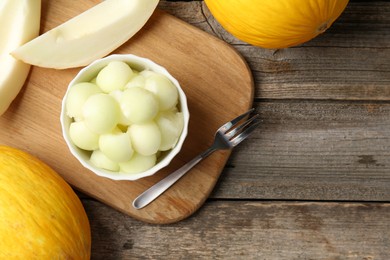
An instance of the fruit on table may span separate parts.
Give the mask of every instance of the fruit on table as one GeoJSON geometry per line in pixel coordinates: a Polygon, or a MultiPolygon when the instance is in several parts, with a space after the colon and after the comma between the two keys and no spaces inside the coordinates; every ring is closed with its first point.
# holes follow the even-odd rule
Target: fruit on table
{"type": "Polygon", "coordinates": [[[132,76],[133,72],[130,67],[126,64],[122,62],[116,61],[112,61],[114,62],[109,63],[106,67],[102,69],[96,78],[96,82],[102,90],[106,93],[116,90],[121,89],[125,86],[132,76]]]}
{"type": "Polygon", "coordinates": [[[168,78],[167,78],[162,75],[152,75],[146,79],[145,85],[145,89],[150,91],[155,94],[159,101],[160,106],[162,111],[163,110],[167,110],[171,107],[177,106],[176,105],[178,101],[178,93],[176,89],[171,83],[168,78]]]}
{"type": "Polygon", "coordinates": [[[290,47],[306,42],[327,30],[340,15],[348,4],[348,0],[276,0],[205,0],[206,5],[215,18],[226,30],[239,39],[250,44],[266,48],[272,48],[276,49],[290,47]]]}
{"type": "Polygon", "coordinates": [[[15,148],[0,145],[0,255],[0,259],[90,259],[91,243],[90,225],[82,204],[72,189],[54,170],[34,156],[15,148]]]}
{"type": "Polygon", "coordinates": [[[111,96],[107,94],[103,93],[99,93],[91,96],[87,99],[82,108],[82,115],[86,126],[93,132],[97,134],[101,134],[109,132],[115,128],[119,121],[120,112],[120,108],[118,104],[115,99],[111,96]]]}
{"type": "Polygon", "coordinates": [[[1,70],[0,77],[0,116],[6,111],[21,89],[28,75],[30,69],[30,65],[18,60],[11,56],[11,51],[27,42],[35,37],[39,34],[41,6],[41,0],[4,0],[0,2],[0,66],[1,70]]]}
{"type": "MultiPolygon", "coordinates": [[[[151,92],[144,88],[140,87],[135,87],[125,90],[121,96],[119,103],[121,107],[124,116],[132,123],[140,123],[152,120],[157,114],[159,110],[160,105],[155,95],[151,92]]],[[[171,84],[176,91],[177,92],[176,88],[171,84]]]]}
{"type": "Polygon", "coordinates": [[[99,146],[99,135],[93,132],[86,126],[85,122],[81,121],[72,122],[69,129],[69,133],[70,137],[75,144],[82,149],[87,150],[94,150],[98,148],[99,146]]]}
{"type": "Polygon", "coordinates": [[[161,144],[161,131],[158,126],[154,121],[149,121],[139,124],[133,124],[128,127],[128,132],[133,146],[135,151],[140,154],[146,156],[152,155],[157,153],[161,144]]]}
{"type": "Polygon", "coordinates": [[[131,160],[125,162],[119,163],[120,170],[123,172],[129,173],[133,173],[135,174],[146,170],[154,166],[156,162],[156,154],[145,156],[135,153],[132,158],[131,160]]]}
{"type": "Polygon", "coordinates": [[[99,58],[103,57],[111,52],[128,40],[143,27],[154,11],[159,1],[157,0],[106,0],[73,18],[27,43],[12,52],[13,56],[27,63],[42,67],[61,69],[84,66],[99,58]]]}
{"type": "MultiPolygon", "coordinates": [[[[99,139],[98,147],[102,152],[108,156],[110,160],[115,161],[126,161],[130,160],[133,155],[134,151],[132,145],[129,134],[128,133],[124,133],[118,128],[111,132],[106,134],[102,134],[99,139]]],[[[95,150],[94,148],[89,150],[95,150]]]]}
{"type": "Polygon", "coordinates": [[[94,84],[86,82],[87,83],[80,83],[72,87],[68,94],[68,98],[69,102],[73,105],[71,107],[67,107],[67,111],[68,115],[77,119],[82,117],[82,107],[87,99],[92,95],[95,94],[100,93],[103,91],[101,89],[94,84]]]}
{"type": "Polygon", "coordinates": [[[155,120],[161,132],[161,143],[159,149],[160,151],[164,151],[172,149],[172,144],[176,143],[177,142],[177,138],[180,134],[181,130],[184,126],[184,123],[182,119],[181,114],[176,113],[173,111],[164,111],[159,113],[155,120]]]}
{"type": "Polygon", "coordinates": [[[159,157],[165,152],[169,152],[176,144],[184,127],[184,120],[183,115],[179,110],[179,95],[176,86],[164,75],[148,70],[138,71],[131,68],[127,63],[120,61],[111,61],[94,75],[92,80],[88,82],[80,82],[70,87],[65,98],[65,106],[67,115],[72,119],[69,130],[70,139],[74,145],[90,154],[90,162],[97,167],[115,172],[138,173],[147,170],[155,165],[159,157]]]}

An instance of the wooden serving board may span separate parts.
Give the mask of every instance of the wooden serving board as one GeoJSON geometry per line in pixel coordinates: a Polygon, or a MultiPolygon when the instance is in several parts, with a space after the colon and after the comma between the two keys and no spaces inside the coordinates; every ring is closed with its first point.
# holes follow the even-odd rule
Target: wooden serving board
{"type": "MultiPolygon", "coordinates": [[[[190,113],[189,133],[182,150],[169,166],[152,176],[135,181],[115,181],[97,176],[82,166],[70,153],[63,139],[60,126],[60,115],[61,101],[68,84],[81,68],[58,70],[33,67],[24,87],[9,109],[0,119],[0,143],[24,150],[36,156],[48,164],[76,189],[89,195],[106,204],[139,220],[151,223],[172,223],[188,217],[202,205],[214,187],[231,152],[226,151],[216,152],[199,164],[170,189],[159,198],[143,209],[137,210],[132,207],[132,200],[146,189],[188,161],[211,145],[215,131],[220,125],[247,110],[252,105],[253,93],[253,82],[251,74],[245,61],[232,47],[220,40],[166,13],[157,10],[141,31],[113,53],[130,53],[148,58],[165,67],[180,83],[187,95],[190,113]]],[[[47,1],[42,0],[42,33],[75,16],[101,1],[95,0],[71,1],[65,0],[47,1]]]]}

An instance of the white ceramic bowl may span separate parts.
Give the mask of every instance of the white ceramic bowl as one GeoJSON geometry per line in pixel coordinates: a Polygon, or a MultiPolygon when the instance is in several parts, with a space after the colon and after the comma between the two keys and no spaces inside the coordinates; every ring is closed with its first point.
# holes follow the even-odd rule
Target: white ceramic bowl
{"type": "Polygon", "coordinates": [[[188,109],[186,96],[177,80],[164,68],[161,66],[148,59],[129,54],[115,54],[95,61],[86,67],[82,69],[70,83],[67,91],[62,101],[62,109],[60,118],[63,136],[71,152],[83,166],[99,176],[115,180],[135,180],[152,175],[164,167],[166,167],[171,161],[180,151],[188,132],[189,113],[188,109]],[[106,66],[109,62],[118,60],[128,63],[130,67],[139,70],[148,69],[167,76],[177,88],[179,93],[179,110],[183,113],[184,125],[180,138],[174,148],[158,158],[156,165],[146,171],[136,174],[132,174],[121,172],[114,172],[102,169],[95,166],[89,161],[90,153],[75,146],[70,139],[69,132],[69,127],[72,121],[72,120],[66,113],[65,105],[69,89],[74,85],[81,82],[92,80],[102,68],[106,66]]]}

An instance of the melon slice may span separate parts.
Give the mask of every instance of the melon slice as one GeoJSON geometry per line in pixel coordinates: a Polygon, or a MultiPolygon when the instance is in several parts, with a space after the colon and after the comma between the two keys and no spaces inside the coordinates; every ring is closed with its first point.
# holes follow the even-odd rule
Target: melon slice
{"type": "Polygon", "coordinates": [[[60,69],[73,68],[87,65],[93,61],[102,57],[110,53],[128,40],[142,28],[155,10],[159,1],[157,0],[106,0],[75,17],[45,33],[12,52],[13,56],[27,63],[42,67],[60,69]]]}
{"type": "Polygon", "coordinates": [[[0,33],[1,37],[0,42],[0,66],[1,70],[0,77],[0,115],[2,115],[8,108],[21,89],[26,79],[30,69],[30,65],[18,60],[11,56],[11,51],[38,36],[40,24],[41,0],[6,0],[4,1],[0,1],[0,33]]]}

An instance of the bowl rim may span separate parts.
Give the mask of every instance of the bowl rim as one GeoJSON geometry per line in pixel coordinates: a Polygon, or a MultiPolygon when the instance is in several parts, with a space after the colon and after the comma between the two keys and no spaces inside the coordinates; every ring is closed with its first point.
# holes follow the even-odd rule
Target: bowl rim
{"type": "Polygon", "coordinates": [[[74,78],[70,82],[62,99],[60,119],[62,134],[65,141],[72,155],[86,168],[98,176],[108,178],[114,180],[124,180],[133,181],[153,175],[163,168],[169,165],[175,156],[179,153],[188,134],[189,114],[187,98],[179,82],[169,73],[167,69],[148,58],[142,57],[132,54],[113,54],[96,60],[80,70],[74,78]],[[140,67],[161,73],[168,77],[173,83],[178,90],[179,94],[180,109],[183,114],[184,122],[182,132],[175,146],[167,153],[163,159],[158,162],[151,168],[143,172],[136,173],[115,172],[95,167],[87,158],[85,158],[80,154],[82,150],[74,145],[69,136],[69,126],[71,119],[66,113],[66,102],[69,91],[70,88],[77,83],[85,81],[86,79],[92,77],[87,75],[95,74],[110,62],[119,60],[126,62],[131,66],[132,64],[140,67]]]}

